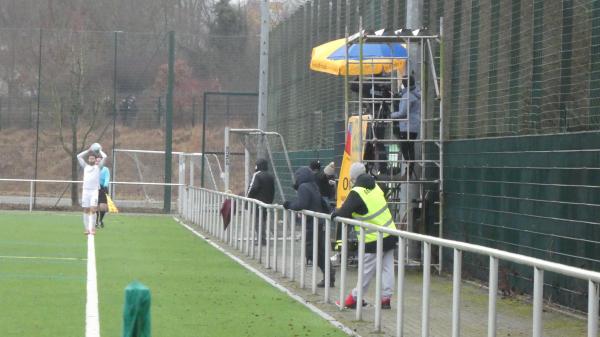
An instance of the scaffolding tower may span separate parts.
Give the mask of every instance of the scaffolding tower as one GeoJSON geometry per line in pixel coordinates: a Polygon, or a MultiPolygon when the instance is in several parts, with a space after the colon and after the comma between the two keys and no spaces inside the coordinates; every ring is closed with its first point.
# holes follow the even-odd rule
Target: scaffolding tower
{"type": "MultiPolygon", "coordinates": [[[[346,64],[350,63],[348,50],[352,45],[360,47],[359,62],[360,75],[352,78],[345,77],[346,87],[345,115],[347,124],[350,116],[356,116],[364,122],[360,131],[360,148],[364,150],[362,161],[384,190],[396,224],[403,230],[443,237],[443,118],[441,80],[437,68],[443,51],[441,34],[432,34],[426,29],[413,30],[405,29],[370,32],[362,29],[362,19],[359,33],[347,37],[346,64]],[[371,58],[363,55],[363,48],[367,43],[400,44],[406,48],[407,55],[400,57],[371,58]],[[417,116],[418,111],[410,111],[416,100],[421,114],[417,116]],[[401,113],[400,107],[407,115],[391,117],[394,112],[401,113]],[[398,68],[398,58],[404,59],[404,67],[398,68]],[[410,84],[411,75],[414,79],[415,91],[410,84]],[[440,56],[436,56],[434,48],[436,43],[440,56]],[[409,88],[401,88],[402,80],[409,88]],[[366,132],[362,132],[366,122],[366,132]],[[432,92],[435,99],[430,100],[432,92]],[[405,126],[400,132],[400,125],[405,126]]],[[[408,244],[408,264],[420,265],[420,246],[408,244]]],[[[433,263],[438,269],[442,269],[442,250],[438,249],[438,263],[433,263]]]]}

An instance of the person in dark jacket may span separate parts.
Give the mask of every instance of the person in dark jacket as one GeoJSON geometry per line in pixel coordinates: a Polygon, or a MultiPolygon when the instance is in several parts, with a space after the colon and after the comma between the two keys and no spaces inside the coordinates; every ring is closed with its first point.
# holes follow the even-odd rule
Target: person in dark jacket
{"type": "MultiPolygon", "coordinates": [[[[321,169],[321,165],[320,161],[316,160],[310,163],[310,168],[313,172],[315,176],[315,180],[319,188],[320,193],[328,205],[334,198],[335,194],[333,186],[335,183],[332,176],[327,175],[324,170],[321,169]],[[333,180],[333,184],[331,183],[333,180]]],[[[327,209],[323,211],[328,211],[327,209]]]]}
{"type": "MultiPolygon", "coordinates": [[[[350,169],[350,178],[352,189],[341,207],[332,213],[332,220],[336,217],[353,218],[374,225],[392,229],[396,228],[384,194],[371,175],[367,174],[365,166],[361,163],[353,163],[350,169]]],[[[384,234],[383,240],[382,273],[382,287],[381,308],[386,309],[392,308],[390,303],[394,287],[394,249],[398,240],[395,236],[384,234]]],[[[361,286],[365,295],[371,280],[375,275],[375,271],[377,260],[377,232],[365,231],[365,249],[363,279],[363,283],[352,290],[344,302],[344,306],[352,308],[356,307],[357,288],[361,286]]],[[[355,227],[358,236],[360,228],[355,227]]]]}
{"type": "MultiPolygon", "coordinates": [[[[261,158],[256,161],[255,172],[251,180],[248,191],[247,196],[249,198],[255,199],[268,204],[273,203],[274,197],[274,177],[269,171],[269,166],[266,159],[261,158]]],[[[260,221],[262,221],[261,244],[266,245],[266,222],[267,212],[263,212],[263,218],[260,219],[257,211],[257,220],[255,226],[255,231],[258,231],[260,221]]]]}
{"type": "MultiPolygon", "coordinates": [[[[283,205],[285,209],[289,209],[297,211],[302,210],[308,210],[318,212],[324,212],[324,207],[319,189],[315,181],[314,173],[309,167],[303,166],[296,170],[295,175],[295,183],[294,187],[297,191],[297,198],[293,201],[285,201],[283,205]]],[[[325,238],[325,221],[319,221],[318,249],[318,259],[317,264],[324,275],[325,272],[325,251],[328,247],[325,238]]],[[[312,255],[313,217],[307,217],[306,238],[306,244],[307,258],[312,255]]],[[[330,287],[333,287],[335,282],[335,270],[330,267],[330,287]]],[[[325,287],[325,281],[324,279],[316,286],[321,287],[325,287]]]]}

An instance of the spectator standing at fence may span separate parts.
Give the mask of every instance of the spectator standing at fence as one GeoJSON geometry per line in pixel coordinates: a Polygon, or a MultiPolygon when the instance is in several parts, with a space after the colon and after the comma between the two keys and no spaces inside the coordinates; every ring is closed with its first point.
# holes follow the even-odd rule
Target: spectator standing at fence
{"type": "Polygon", "coordinates": [[[407,169],[401,177],[399,181],[405,181],[410,173],[411,177],[414,173],[415,147],[414,139],[418,139],[421,125],[421,94],[419,89],[416,85],[414,77],[412,75],[407,78],[405,76],[402,80],[403,87],[399,106],[399,110],[392,113],[390,118],[397,119],[408,119],[408,121],[399,121],[396,135],[400,140],[406,140],[400,143],[402,155],[405,161],[408,161],[407,169]]]}
{"type": "MultiPolygon", "coordinates": [[[[96,228],[104,228],[104,224],[103,219],[108,209],[107,199],[107,195],[109,192],[110,172],[107,166],[107,163],[105,162],[100,171],[100,184],[98,194],[98,210],[96,216],[96,228]]],[[[97,165],[100,165],[101,158],[97,158],[97,165]]]]}
{"type": "MultiPolygon", "coordinates": [[[[261,158],[256,161],[255,172],[252,177],[246,197],[258,200],[264,203],[270,204],[273,203],[274,197],[274,177],[269,171],[269,166],[266,159],[261,158]]],[[[266,243],[266,225],[265,221],[268,213],[264,210],[262,219],[259,218],[259,214],[257,211],[256,218],[255,230],[258,234],[259,222],[262,222],[261,242],[264,246],[266,243]]]]}
{"type": "Polygon", "coordinates": [[[333,175],[333,162],[330,163],[326,168],[322,170],[320,161],[316,160],[310,163],[310,168],[313,172],[315,176],[315,180],[319,188],[319,192],[326,202],[328,206],[334,198],[334,189],[335,181],[333,175]],[[329,174],[326,173],[328,170],[329,174]]]}
{"type": "MultiPolygon", "coordinates": [[[[285,209],[289,209],[297,211],[304,210],[308,210],[322,213],[327,211],[327,206],[324,202],[319,191],[319,188],[316,183],[314,173],[309,167],[303,166],[296,170],[295,175],[295,183],[294,187],[297,192],[297,198],[292,201],[285,201],[283,205],[285,209]]],[[[318,227],[318,231],[317,264],[322,273],[325,275],[325,249],[328,249],[328,243],[325,239],[325,221],[319,218],[318,227]]],[[[306,236],[306,243],[307,259],[312,258],[313,244],[313,217],[307,217],[306,236]]],[[[335,281],[335,270],[330,266],[330,287],[334,287],[335,281]]],[[[319,287],[325,287],[325,279],[316,285],[319,287]]]]}
{"type": "Polygon", "coordinates": [[[101,167],[103,166],[106,155],[101,149],[101,145],[94,143],[89,149],[82,152],[77,155],[78,161],[84,172],[83,176],[82,197],[83,219],[85,231],[83,232],[86,234],[95,234],[95,230],[96,212],[98,204],[98,194],[100,182],[100,175],[101,167]],[[97,163],[96,161],[97,157],[101,157],[101,160],[97,163]],[[84,159],[87,154],[87,161],[84,159]]]}
{"type": "MultiPolygon", "coordinates": [[[[396,229],[394,221],[383,192],[371,175],[367,174],[365,166],[361,163],[353,163],[350,169],[350,180],[352,188],[347,198],[339,209],[335,210],[332,214],[332,220],[338,217],[351,218],[374,225],[392,229],[396,229]]],[[[365,229],[365,247],[363,275],[363,285],[358,284],[346,298],[344,303],[344,307],[355,308],[357,303],[358,287],[362,287],[363,295],[367,292],[370,282],[375,277],[377,258],[377,231],[365,229]]],[[[381,308],[390,309],[394,286],[394,249],[398,238],[383,233],[382,280],[382,287],[381,308]]],[[[355,229],[360,243],[360,229],[357,225],[355,229]]]]}

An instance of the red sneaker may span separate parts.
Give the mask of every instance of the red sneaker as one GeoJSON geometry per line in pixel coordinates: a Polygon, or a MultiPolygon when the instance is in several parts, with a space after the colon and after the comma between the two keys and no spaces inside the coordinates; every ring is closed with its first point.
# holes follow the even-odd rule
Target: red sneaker
{"type": "MultiPolygon", "coordinates": [[[[352,295],[353,294],[349,294],[346,298],[344,302],[344,307],[352,309],[356,308],[357,301],[356,300],[352,295]]],[[[336,301],[336,304],[339,308],[340,304],[339,301],[336,301]]],[[[366,306],[366,303],[363,299],[363,306],[366,306]]]]}
{"type": "Polygon", "coordinates": [[[382,298],[381,303],[381,309],[391,309],[391,298],[382,298]]]}

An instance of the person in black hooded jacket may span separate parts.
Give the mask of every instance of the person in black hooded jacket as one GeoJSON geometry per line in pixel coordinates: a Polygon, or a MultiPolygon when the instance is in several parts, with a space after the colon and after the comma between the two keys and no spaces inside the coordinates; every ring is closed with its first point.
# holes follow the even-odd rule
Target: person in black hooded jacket
{"type": "MultiPolygon", "coordinates": [[[[289,209],[297,211],[302,210],[308,210],[318,212],[325,212],[323,205],[322,198],[318,186],[315,181],[315,177],[313,172],[309,167],[303,166],[296,170],[295,175],[295,183],[294,187],[297,191],[297,198],[293,201],[285,201],[283,205],[285,209],[289,209]]],[[[325,238],[325,223],[322,219],[319,223],[318,248],[318,259],[317,264],[324,275],[325,272],[325,249],[327,249],[327,244],[325,238]]],[[[307,217],[306,236],[306,243],[307,259],[312,256],[313,221],[313,217],[307,217]]],[[[335,270],[330,267],[330,287],[333,287],[335,282],[335,270]]],[[[325,287],[325,281],[324,279],[316,286],[321,287],[325,287]]]]}
{"type": "MultiPolygon", "coordinates": [[[[273,203],[274,197],[274,177],[269,171],[269,166],[266,159],[261,158],[256,161],[255,172],[250,183],[247,195],[248,198],[256,199],[264,203],[270,204],[273,203]]],[[[255,231],[258,231],[260,220],[262,222],[261,244],[266,245],[266,226],[265,221],[267,216],[267,212],[263,212],[263,219],[259,219],[257,214],[257,218],[255,231]]]]}
{"type": "Polygon", "coordinates": [[[256,161],[255,172],[252,178],[250,183],[248,192],[247,197],[259,200],[265,203],[270,204],[274,201],[274,179],[273,175],[269,171],[268,160],[261,158],[256,161]]]}

